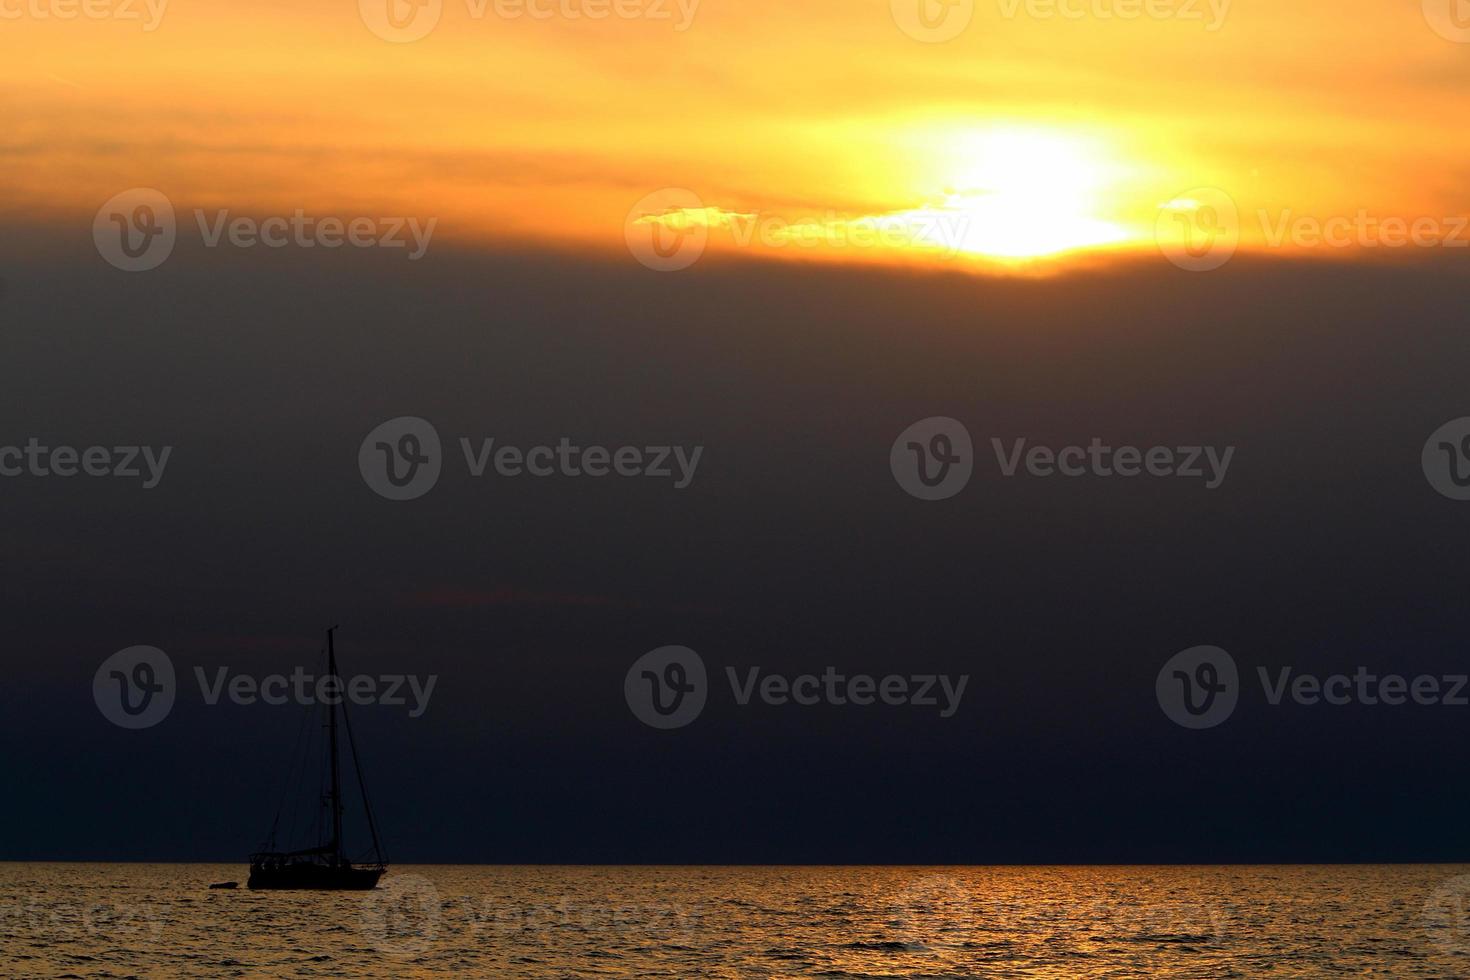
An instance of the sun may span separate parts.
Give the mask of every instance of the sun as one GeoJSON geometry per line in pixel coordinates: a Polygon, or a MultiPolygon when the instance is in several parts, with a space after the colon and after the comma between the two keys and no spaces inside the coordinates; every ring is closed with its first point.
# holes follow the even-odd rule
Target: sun
{"type": "Polygon", "coordinates": [[[898,132],[894,141],[906,147],[902,167],[872,164],[870,181],[876,196],[917,202],[897,209],[817,213],[766,211],[748,201],[710,203],[686,191],[687,201],[636,216],[624,234],[635,251],[653,235],[654,263],[667,262],[667,242],[699,242],[691,253],[695,258],[704,247],[758,249],[776,255],[806,255],[833,260],[854,260],[860,252],[878,259],[971,260],[1041,269],[1040,261],[1074,253],[1142,242],[1138,221],[1126,221],[1141,165],[1125,165],[1112,143],[1102,137],[1060,129],[998,125],[982,129],[929,124],[898,132]]]}
{"type": "Polygon", "coordinates": [[[941,209],[961,224],[958,236],[961,252],[1000,259],[1029,259],[1123,243],[1131,237],[1126,229],[1101,213],[1108,187],[1119,178],[1124,168],[1098,142],[1079,136],[1035,129],[1003,128],[956,137],[947,150],[946,170],[952,174],[941,209]]]}

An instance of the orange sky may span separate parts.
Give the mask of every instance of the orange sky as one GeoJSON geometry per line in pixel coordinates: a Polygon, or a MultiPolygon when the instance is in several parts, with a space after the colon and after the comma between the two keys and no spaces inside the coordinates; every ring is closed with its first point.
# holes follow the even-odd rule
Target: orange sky
{"type": "MultiPolygon", "coordinates": [[[[388,2],[294,4],[172,0],[86,0],[104,16],[60,18],[83,0],[0,0],[0,143],[9,207],[64,215],[87,226],[100,203],[130,186],[157,187],[180,209],[437,216],[440,238],[527,240],[622,249],[630,207],[660,187],[688,188],[706,209],[657,219],[707,226],[711,245],[786,256],[860,259],[904,252],[923,261],[1050,254],[1083,247],[1154,248],[1163,207],[1192,208],[1190,188],[1220,187],[1238,207],[1241,242],[1258,248],[1283,217],[1445,219],[1470,213],[1470,45],[1442,37],[1418,2],[1374,0],[1149,0],[1161,16],[1126,16],[1146,0],[975,0],[967,25],[943,43],[913,38],[914,0],[498,0],[507,15],[530,3],[550,17],[498,16],[496,0],[426,0],[422,9],[393,0],[402,23],[441,4],[438,21],[421,40],[393,44],[368,28],[388,2]],[[653,16],[588,18],[599,6],[653,16]],[[886,245],[864,244],[863,231],[887,231],[886,245]]],[[[947,8],[926,0],[933,24],[947,8]]]]}

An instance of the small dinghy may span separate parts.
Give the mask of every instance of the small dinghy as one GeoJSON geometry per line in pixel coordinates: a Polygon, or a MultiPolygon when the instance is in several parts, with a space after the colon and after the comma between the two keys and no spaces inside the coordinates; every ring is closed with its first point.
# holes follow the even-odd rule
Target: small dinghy
{"type": "Polygon", "coordinates": [[[209,889],[213,890],[218,889],[236,889],[238,885],[237,881],[227,881],[209,884],[209,889]]]}

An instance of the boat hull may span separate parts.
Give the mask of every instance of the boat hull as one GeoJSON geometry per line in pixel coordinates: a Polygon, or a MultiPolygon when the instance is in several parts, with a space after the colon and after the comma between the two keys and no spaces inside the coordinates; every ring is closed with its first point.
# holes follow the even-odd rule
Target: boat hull
{"type": "Polygon", "coordinates": [[[250,889],[285,890],[369,890],[374,889],[385,870],[380,868],[357,868],[331,867],[320,865],[303,864],[272,868],[252,868],[247,884],[250,889]]]}

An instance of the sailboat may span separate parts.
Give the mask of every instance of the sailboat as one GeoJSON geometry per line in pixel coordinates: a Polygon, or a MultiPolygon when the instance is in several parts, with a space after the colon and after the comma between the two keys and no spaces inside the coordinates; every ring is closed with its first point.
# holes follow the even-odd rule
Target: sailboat
{"type": "MultiPolygon", "coordinates": [[[[387,868],[362,773],[361,765],[344,699],[341,704],[325,703],[328,765],[325,786],[319,798],[321,805],[314,815],[315,844],[299,850],[281,850],[276,847],[287,802],[285,793],[263,848],[249,856],[250,872],[247,887],[256,889],[372,890],[387,868]],[[354,864],[345,845],[343,827],[344,808],[339,751],[339,708],[351,755],[372,845],[372,861],[354,864]]],[[[327,631],[326,648],[328,676],[336,679],[335,691],[345,690],[338,673],[334,640],[335,626],[327,631]]],[[[299,740],[309,747],[302,755],[309,756],[310,722],[316,706],[310,707],[299,740]]],[[[294,764],[287,773],[287,794],[296,768],[294,764]]],[[[303,759],[300,776],[305,777],[307,767],[303,759]]],[[[287,833],[292,829],[288,820],[287,833]]]]}

